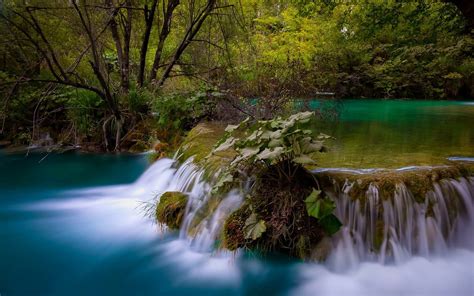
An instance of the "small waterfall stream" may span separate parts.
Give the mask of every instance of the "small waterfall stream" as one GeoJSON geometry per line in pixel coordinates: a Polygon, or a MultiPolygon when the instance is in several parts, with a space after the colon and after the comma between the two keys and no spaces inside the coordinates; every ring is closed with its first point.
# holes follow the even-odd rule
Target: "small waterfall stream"
{"type": "Polygon", "coordinates": [[[376,186],[371,184],[365,194],[365,199],[354,199],[348,196],[353,184],[346,181],[340,192],[332,197],[336,203],[336,214],[344,226],[334,238],[335,249],[329,259],[331,266],[337,270],[343,270],[349,266],[355,266],[362,261],[377,261],[381,263],[401,263],[416,255],[426,257],[441,255],[445,254],[449,248],[463,247],[472,250],[474,246],[474,237],[472,233],[474,226],[474,178],[445,179],[433,184],[434,190],[429,191],[422,202],[417,202],[408,187],[402,183],[396,184],[396,188],[392,198],[382,199],[376,186]]]}
{"type": "Polygon", "coordinates": [[[177,191],[182,192],[188,195],[188,201],[184,220],[181,227],[179,236],[181,239],[188,240],[192,248],[198,251],[212,251],[214,245],[222,229],[225,219],[242,204],[243,198],[238,191],[234,190],[228,193],[221,201],[217,201],[218,205],[214,211],[209,215],[207,209],[211,196],[210,192],[211,188],[210,184],[204,180],[204,171],[195,165],[191,157],[176,168],[175,167],[177,163],[173,160],[167,159],[160,160],[153,164],[147,171],[134,185],[139,190],[144,189],[157,195],[157,203],[161,194],[167,191],[177,191]],[[193,236],[188,235],[192,230],[193,236]]]}

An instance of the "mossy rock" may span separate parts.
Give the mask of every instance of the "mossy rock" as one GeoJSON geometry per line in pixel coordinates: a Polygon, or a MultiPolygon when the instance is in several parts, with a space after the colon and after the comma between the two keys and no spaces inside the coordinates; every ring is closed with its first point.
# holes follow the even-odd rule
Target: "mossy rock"
{"type": "Polygon", "coordinates": [[[157,204],[156,213],[156,218],[158,222],[165,224],[171,229],[179,229],[183,220],[188,199],[188,197],[186,194],[179,192],[166,192],[161,195],[159,203],[157,204]]]}
{"type": "Polygon", "coordinates": [[[236,152],[231,149],[213,154],[211,152],[218,141],[224,134],[226,126],[224,123],[216,122],[201,122],[188,133],[181,147],[182,152],[181,159],[184,160],[194,156],[194,162],[204,168],[208,177],[213,177],[210,175],[227,166],[232,161],[236,154],[236,152]]]}
{"type": "Polygon", "coordinates": [[[328,189],[334,185],[334,181],[340,189],[346,181],[353,183],[352,187],[348,194],[354,199],[365,200],[367,190],[371,184],[377,187],[381,198],[386,199],[393,198],[397,184],[405,184],[413,195],[416,201],[423,202],[427,193],[433,190],[433,185],[443,179],[456,179],[462,177],[474,176],[471,164],[453,164],[453,165],[402,171],[392,170],[387,170],[364,174],[357,174],[344,172],[332,171],[321,172],[316,174],[325,189],[328,189]]]}

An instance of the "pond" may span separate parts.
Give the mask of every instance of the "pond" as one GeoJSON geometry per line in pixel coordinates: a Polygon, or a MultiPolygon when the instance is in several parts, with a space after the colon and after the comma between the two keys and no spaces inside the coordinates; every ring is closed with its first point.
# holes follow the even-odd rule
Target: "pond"
{"type": "Polygon", "coordinates": [[[328,119],[326,115],[314,128],[336,138],[331,145],[331,151],[320,158],[319,165],[323,167],[374,168],[397,168],[407,166],[444,165],[449,157],[474,157],[474,102],[442,101],[385,100],[360,100],[328,101],[314,101],[309,104],[312,109],[321,109],[323,114],[328,114],[338,113],[336,119],[328,119]]]}

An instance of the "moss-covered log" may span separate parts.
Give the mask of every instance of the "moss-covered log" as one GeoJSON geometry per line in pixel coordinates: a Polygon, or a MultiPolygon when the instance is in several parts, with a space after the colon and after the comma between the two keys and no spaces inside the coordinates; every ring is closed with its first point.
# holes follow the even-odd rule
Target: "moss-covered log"
{"type": "Polygon", "coordinates": [[[179,192],[166,192],[161,195],[160,200],[156,208],[156,218],[158,222],[165,224],[172,229],[179,229],[183,220],[187,203],[188,197],[186,194],[179,192]]]}

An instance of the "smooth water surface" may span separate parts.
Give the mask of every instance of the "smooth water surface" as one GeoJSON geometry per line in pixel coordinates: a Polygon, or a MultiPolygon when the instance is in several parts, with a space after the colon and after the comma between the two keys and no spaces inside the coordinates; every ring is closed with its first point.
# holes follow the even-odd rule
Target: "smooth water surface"
{"type": "Polygon", "coordinates": [[[339,115],[336,120],[324,119],[315,126],[316,130],[333,136],[337,139],[331,144],[331,152],[321,156],[320,167],[379,168],[395,168],[414,165],[420,166],[427,165],[437,165],[446,163],[448,157],[474,157],[474,103],[470,102],[444,101],[383,100],[359,100],[327,101],[312,101],[310,107],[314,109],[322,108],[322,114],[331,114],[335,111],[339,115]]]}
{"type": "Polygon", "coordinates": [[[254,254],[245,253],[234,254],[194,251],[185,240],[179,240],[176,233],[169,233],[158,227],[145,215],[146,201],[153,199],[157,187],[165,178],[164,173],[145,175],[134,183],[146,166],[145,157],[129,156],[108,156],[66,154],[49,156],[41,161],[42,156],[21,157],[0,155],[0,295],[11,295],[358,295],[362,296],[381,295],[473,295],[474,251],[461,249],[452,250],[442,256],[430,258],[414,257],[398,265],[384,265],[367,262],[337,272],[323,264],[310,264],[279,258],[259,258],[254,254]]]}

